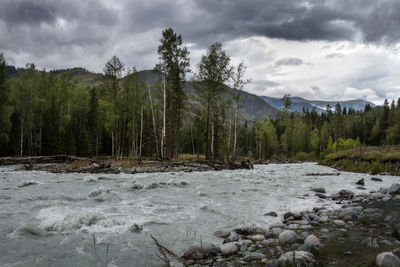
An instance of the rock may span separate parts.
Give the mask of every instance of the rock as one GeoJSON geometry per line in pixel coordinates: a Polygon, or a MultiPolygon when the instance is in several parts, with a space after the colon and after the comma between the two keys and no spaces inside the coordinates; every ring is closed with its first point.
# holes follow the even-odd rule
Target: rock
{"type": "Polygon", "coordinates": [[[271,232],[274,237],[276,237],[280,235],[283,231],[281,228],[272,228],[271,232]]]}
{"type": "Polygon", "coordinates": [[[393,246],[393,243],[391,241],[387,240],[382,240],[378,242],[383,246],[393,246]]]}
{"type": "Polygon", "coordinates": [[[223,238],[225,238],[229,237],[230,233],[231,232],[223,230],[219,230],[217,231],[212,234],[216,237],[223,238]]]}
{"type": "Polygon", "coordinates": [[[400,248],[397,248],[393,250],[392,253],[398,257],[400,258],[400,248]]]}
{"type": "Polygon", "coordinates": [[[281,228],[285,227],[285,223],[284,225],[282,222],[278,222],[273,224],[269,227],[272,228],[281,228]]]}
{"type": "Polygon", "coordinates": [[[267,267],[279,267],[283,266],[280,260],[276,259],[271,259],[273,260],[269,260],[265,265],[267,267]]]}
{"type": "Polygon", "coordinates": [[[366,224],[378,224],[383,221],[384,217],[384,215],[382,211],[378,210],[376,211],[374,211],[362,214],[358,217],[358,221],[363,223],[366,224]]]}
{"type": "Polygon", "coordinates": [[[356,182],[357,185],[365,185],[365,183],[364,178],[361,179],[356,182]]]}
{"type": "Polygon", "coordinates": [[[333,223],[334,224],[338,226],[344,226],[347,224],[342,220],[334,220],[332,221],[333,223]]]}
{"type": "Polygon", "coordinates": [[[322,199],[327,199],[328,198],[325,194],[321,193],[317,193],[314,195],[322,199]]]}
{"type": "Polygon", "coordinates": [[[288,252],[281,255],[279,259],[280,261],[284,263],[288,262],[292,263],[294,258],[296,265],[301,266],[315,266],[315,262],[314,255],[308,252],[304,251],[291,251],[293,252],[288,252]]]}
{"type": "Polygon", "coordinates": [[[316,188],[311,188],[310,190],[317,193],[326,193],[326,192],[325,188],[321,187],[314,187],[316,188]]]}
{"type": "Polygon", "coordinates": [[[224,239],[223,243],[228,243],[240,240],[241,238],[241,236],[235,232],[234,231],[230,232],[229,238],[228,236],[226,239],[224,239]]]}
{"type": "Polygon", "coordinates": [[[183,264],[179,262],[169,262],[169,267],[184,267],[184,264],[183,264]]]}
{"type": "Polygon", "coordinates": [[[227,243],[220,246],[220,248],[222,255],[227,256],[232,254],[236,254],[238,252],[238,248],[237,247],[234,243],[230,242],[232,243],[227,243]]]}
{"type": "Polygon", "coordinates": [[[367,189],[363,186],[357,186],[356,189],[362,190],[366,190],[367,189]]]}
{"type": "Polygon", "coordinates": [[[362,210],[362,207],[356,206],[358,207],[351,207],[345,208],[340,211],[340,217],[343,218],[347,216],[352,217],[350,218],[354,219],[361,214],[362,210]]]}
{"type": "Polygon", "coordinates": [[[260,260],[267,257],[266,256],[266,255],[260,252],[251,252],[251,253],[244,257],[243,260],[247,262],[250,262],[256,260],[260,260]]]}
{"type": "Polygon", "coordinates": [[[397,196],[391,199],[391,201],[400,201],[400,195],[397,196]]]}
{"type": "Polygon", "coordinates": [[[385,197],[385,194],[378,192],[374,192],[376,193],[371,193],[371,197],[375,198],[376,199],[381,199],[385,197]]]}
{"type": "Polygon", "coordinates": [[[392,195],[395,194],[399,194],[400,192],[400,184],[393,184],[387,189],[387,193],[392,195]]]}
{"type": "Polygon", "coordinates": [[[350,251],[344,252],[344,255],[347,256],[351,256],[352,254],[352,252],[350,251]]]}
{"type": "Polygon", "coordinates": [[[235,228],[234,231],[239,234],[242,235],[246,235],[259,234],[263,234],[266,232],[265,229],[258,226],[254,224],[251,224],[251,225],[238,228],[235,228]]]}
{"type": "Polygon", "coordinates": [[[311,244],[315,246],[320,246],[321,244],[319,239],[314,235],[310,235],[304,240],[304,244],[311,244]]]}
{"type": "Polygon", "coordinates": [[[187,260],[195,260],[195,261],[199,260],[213,256],[215,256],[220,252],[219,248],[212,244],[204,244],[201,246],[194,246],[190,247],[187,251],[185,251],[183,256],[181,257],[187,260]]]}
{"type": "Polygon", "coordinates": [[[284,220],[286,220],[291,217],[295,218],[294,217],[294,214],[291,212],[286,212],[283,216],[284,220]]]}
{"type": "Polygon", "coordinates": [[[269,212],[264,214],[264,216],[268,216],[277,217],[278,216],[276,212],[272,211],[269,212]]]}
{"type": "Polygon", "coordinates": [[[296,230],[300,227],[299,226],[298,224],[290,224],[288,227],[288,229],[292,230],[296,230]]]}
{"type": "Polygon", "coordinates": [[[264,235],[263,235],[257,234],[259,235],[254,235],[248,236],[249,239],[253,241],[261,241],[265,240],[265,239],[264,235]]]}
{"type": "Polygon", "coordinates": [[[308,243],[306,244],[307,243],[303,244],[299,249],[298,247],[297,251],[305,251],[310,253],[315,254],[316,250],[315,251],[315,246],[312,244],[308,243]]]}
{"type": "Polygon", "coordinates": [[[302,225],[298,228],[301,230],[309,230],[313,229],[313,226],[309,225],[302,225]]]}
{"type": "Polygon", "coordinates": [[[354,192],[350,191],[351,190],[342,189],[344,190],[340,190],[339,193],[339,197],[342,199],[350,199],[354,197],[354,192]]]}
{"type": "Polygon", "coordinates": [[[371,180],[374,181],[382,182],[382,179],[377,177],[372,177],[371,180]]]}
{"type": "Polygon", "coordinates": [[[383,267],[398,267],[400,263],[400,261],[398,257],[394,254],[391,252],[382,252],[384,253],[380,253],[376,258],[376,262],[378,266],[383,267]]]}
{"type": "Polygon", "coordinates": [[[297,242],[298,238],[298,237],[294,231],[290,230],[286,230],[279,234],[279,240],[280,244],[292,244],[297,242]]]}
{"type": "Polygon", "coordinates": [[[299,238],[303,240],[307,238],[309,235],[310,234],[306,232],[302,232],[299,234],[299,238]]]}

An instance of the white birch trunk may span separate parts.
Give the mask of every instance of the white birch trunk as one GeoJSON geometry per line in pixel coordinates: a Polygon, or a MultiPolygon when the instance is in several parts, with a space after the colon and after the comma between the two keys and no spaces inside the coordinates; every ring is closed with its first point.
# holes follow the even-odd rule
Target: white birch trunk
{"type": "Polygon", "coordinates": [[[153,107],[151,95],[149,82],[147,85],[148,85],[148,90],[150,103],[152,115],[153,125],[154,134],[156,147],[156,156],[157,158],[159,154],[158,151],[158,141],[157,137],[156,124],[154,112],[153,107]]]}

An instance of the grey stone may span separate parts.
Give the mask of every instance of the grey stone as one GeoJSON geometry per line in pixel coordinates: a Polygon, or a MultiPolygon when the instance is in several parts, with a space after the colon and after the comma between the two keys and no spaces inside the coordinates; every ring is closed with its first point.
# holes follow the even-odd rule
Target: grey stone
{"type": "Polygon", "coordinates": [[[304,240],[304,244],[311,244],[315,246],[320,246],[321,244],[319,239],[314,235],[310,235],[304,240]]]}
{"type": "Polygon", "coordinates": [[[325,188],[321,187],[313,187],[315,188],[311,188],[311,191],[318,193],[326,193],[326,192],[325,188]]]}
{"type": "Polygon", "coordinates": [[[288,252],[281,255],[279,259],[281,261],[285,263],[288,262],[292,262],[293,260],[294,259],[297,265],[304,266],[315,266],[315,260],[314,255],[308,252],[304,251],[291,251],[293,252],[288,252]]]}
{"type": "Polygon", "coordinates": [[[400,184],[393,184],[387,189],[387,193],[390,194],[399,194],[400,192],[400,184]]]}
{"type": "Polygon", "coordinates": [[[301,230],[309,230],[313,229],[313,226],[311,225],[302,225],[298,228],[301,230]]]}
{"type": "Polygon", "coordinates": [[[238,251],[237,247],[234,243],[230,242],[232,243],[227,243],[220,246],[220,248],[222,255],[227,256],[232,254],[236,254],[238,251]]]}
{"type": "Polygon", "coordinates": [[[249,239],[253,241],[260,241],[265,240],[265,239],[264,235],[258,234],[256,235],[254,235],[248,236],[249,239]]]}
{"type": "Polygon", "coordinates": [[[384,253],[380,253],[376,258],[376,262],[378,266],[383,267],[398,267],[400,263],[400,262],[399,258],[391,252],[382,252],[384,253]]]}
{"type": "Polygon", "coordinates": [[[286,230],[279,234],[279,242],[282,244],[292,244],[297,242],[298,238],[298,237],[294,231],[290,230],[286,230]]]}
{"type": "Polygon", "coordinates": [[[299,235],[300,238],[304,240],[306,238],[309,236],[309,233],[305,232],[301,232],[299,235]]]}
{"type": "Polygon", "coordinates": [[[334,224],[338,226],[341,226],[342,227],[346,225],[346,223],[342,220],[334,220],[332,221],[333,223],[334,224]]]}
{"type": "Polygon", "coordinates": [[[219,230],[215,232],[214,231],[213,235],[220,238],[225,238],[229,237],[230,233],[231,232],[223,230],[219,230]]]}
{"type": "Polygon", "coordinates": [[[303,244],[299,249],[298,247],[297,251],[304,251],[309,252],[313,254],[315,254],[315,246],[312,244],[308,243],[306,244],[307,243],[303,244]]]}
{"type": "Polygon", "coordinates": [[[267,257],[266,256],[266,255],[260,252],[251,252],[251,253],[243,258],[244,261],[249,262],[256,260],[260,260],[267,257]]]}
{"type": "Polygon", "coordinates": [[[252,224],[247,226],[236,228],[234,230],[235,232],[242,235],[246,235],[259,234],[263,234],[266,232],[265,229],[254,224],[252,224]]]}
{"type": "Polygon", "coordinates": [[[366,224],[377,224],[383,221],[384,217],[384,215],[382,211],[378,210],[377,211],[365,213],[360,215],[358,218],[359,221],[366,224]]]}
{"type": "Polygon", "coordinates": [[[346,199],[350,199],[354,197],[354,192],[351,191],[346,189],[342,189],[344,190],[340,190],[339,193],[339,197],[343,199],[343,198],[346,199]]]}
{"type": "Polygon", "coordinates": [[[343,218],[347,216],[348,216],[353,219],[354,219],[361,214],[362,210],[362,207],[356,206],[358,207],[349,207],[345,208],[340,211],[340,217],[343,218]]]}
{"type": "Polygon", "coordinates": [[[277,213],[273,211],[270,212],[266,213],[265,212],[264,216],[268,216],[277,217],[277,213]]]}
{"type": "Polygon", "coordinates": [[[190,247],[187,251],[185,251],[183,256],[181,257],[187,260],[199,260],[210,257],[211,256],[215,256],[221,251],[215,245],[211,244],[204,244],[201,246],[194,246],[190,247]]]}

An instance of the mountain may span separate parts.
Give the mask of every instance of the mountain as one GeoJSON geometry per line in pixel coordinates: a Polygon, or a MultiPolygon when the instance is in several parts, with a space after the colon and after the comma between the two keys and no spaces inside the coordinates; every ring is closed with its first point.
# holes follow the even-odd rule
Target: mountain
{"type": "MultiPolygon", "coordinates": [[[[258,96],[242,91],[241,94],[241,110],[238,118],[243,121],[246,120],[250,121],[261,120],[267,117],[276,117],[277,112],[278,111],[258,96]]],[[[92,86],[101,85],[102,78],[103,74],[91,72],[83,68],[76,67],[78,68],[51,70],[50,72],[57,74],[69,73],[72,77],[76,79],[79,84],[84,85],[90,85],[92,86]]],[[[188,101],[187,108],[189,116],[200,110],[201,110],[201,105],[197,99],[192,81],[187,81],[185,84],[185,89],[188,96],[188,101]]],[[[151,86],[160,81],[161,73],[153,70],[138,71],[138,75],[143,82],[149,82],[151,86]]],[[[16,68],[12,66],[7,66],[7,76],[10,78],[17,77],[24,68],[16,68]]],[[[233,90],[229,86],[227,90],[233,90]]]]}
{"type": "MultiPolygon", "coordinates": [[[[295,111],[302,112],[303,108],[311,111],[314,107],[319,114],[325,111],[328,104],[332,107],[332,110],[334,110],[336,104],[339,103],[342,108],[346,107],[347,111],[350,108],[356,110],[356,111],[364,109],[366,104],[370,104],[372,107],[376,105],[372,103],[364,100],[359,99],[343,101],[329,101],[313,100],[309,100],[299,97],[290,97],[291,103],[290,111],[295,112],[295,111]]],[[[264,101],[276,109],[280,109],[283,108],[283,104],[281,98],[270,97],[264,96],[260,96],[264,101]]]]}

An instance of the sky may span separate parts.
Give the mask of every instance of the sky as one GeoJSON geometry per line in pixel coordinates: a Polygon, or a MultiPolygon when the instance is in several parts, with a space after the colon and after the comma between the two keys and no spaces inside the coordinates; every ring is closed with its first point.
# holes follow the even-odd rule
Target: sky
{"type": "Polygon", "coordinates": [[[129,67],[135,67],[139,70],[152,69],[158,61],[157,47],[163,30],[170,27],[181,36],[190,53],[192,74],[196,72],[201,57],[212,43],[218,41],[223,43],[223,48],[231,58],[232,65],[236,65],[243,61],[247,67],[246,77],[251,80],[244,90],[259,95],[281,97],[287,93],[309,99],[332,100],[364,99],[381,105],[385,98],[390,100],[400,98],[400,0],[218,0],[66,0],[0,0],[0,50],[4,55],[8,64],[23,67],[28,62],[33,63],[39,68],[51,69],[83,67],[91,71],[101,72],[107,60],[116,55],[129,67]]]}

